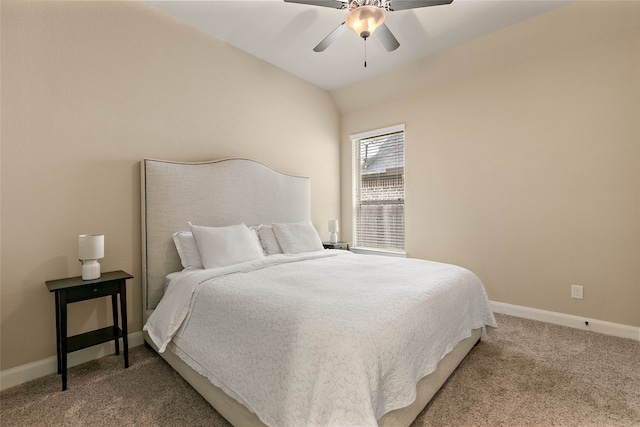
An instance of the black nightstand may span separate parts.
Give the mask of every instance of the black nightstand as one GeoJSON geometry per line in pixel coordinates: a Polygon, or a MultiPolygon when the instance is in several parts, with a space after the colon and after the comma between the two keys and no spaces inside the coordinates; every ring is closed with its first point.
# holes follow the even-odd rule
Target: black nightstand
{"type": "Polygon", "coordinates": [[[91,346],[114,340],[116,355],[120,355],[119,346],[119,338],[123,339],[123,348],[125,368],[129,367],[128,358],[128,343],[126,297],[126,280],[134,277],[123,271],[115,271],[102,274],[99,279],[89,280],[82,280],[81,276],[57,280],[47,281],[46,284],[50,292],[55,292],[57,353],[58,374],[62,374],[62,390],[67,390],[67,354],[91,346]],[[67,304],[97,298],[111,295],[114,324],[110,326],[93,331],[73,336],[67,338],[67,304]],[[117,295],[120,295],[120,315],[122,323],[122,330],[118,325],[117,295]]]}
{"type": "Polygon", "coordinates": [[[327,242],[323,242],[322,244],[325,249],[336,249],[349,250],[349,243],[345,242],[339,242],[335,243],[327,242]]]}

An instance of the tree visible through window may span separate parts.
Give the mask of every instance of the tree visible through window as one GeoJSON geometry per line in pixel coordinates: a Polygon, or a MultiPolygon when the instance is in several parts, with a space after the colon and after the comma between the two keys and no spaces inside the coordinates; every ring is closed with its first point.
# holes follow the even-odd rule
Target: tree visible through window
{"type": "Polygon", "coordinates": [[[351,136],[354,146],[354,180],[354,246],[365,249],[372,249],[397,252],[404,252],[404,126],[393,127],[351,136]]]}

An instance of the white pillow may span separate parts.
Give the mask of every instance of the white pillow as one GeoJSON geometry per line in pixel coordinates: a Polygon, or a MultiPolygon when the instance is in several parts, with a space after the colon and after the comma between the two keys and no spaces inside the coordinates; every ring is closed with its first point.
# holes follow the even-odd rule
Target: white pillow
{"type": "Polygon", "coordinates": [[[263,253],[264,251],[264,249],[259,237],[258,231],[259,227],[254,225],[255,226],[250,226],[248,227],[250,230],[254,239],[259,245],[259,246],[263,248],[263,253]]]}
{"type": "Polygon", "coordinates": [[[320,238],[316,230],[310,222],[300,222],[296,223],[289,223],[285,224],[273,223],[272,225],[274,233],[283,252],[287,254],[293,254],[323,250],[323,246],[320,238]]]}
{"type": "Polygon", "coordinates": [[[173,239],[182,264],[183,268],[188,269],[202,269],[204,268],[202,263],[200,253],[192,233],[185,231],[179,231],[173,234],[173,239]]]}
{"type": "Polygon", "coordinates": [[[208,269],[226,266],[265,257],[262,249],[252,233],[247,226],[243,224],[225,227],[213,227],[197,226],[190,223],[191,229],[199,250],[204,268],[208,269]]]}
{"type": "Polygon", "coordinates": [[[257,229],[260,242],[264,251],[267,256],[275,254],[282,254],[283,252],[274,233],[272,226],[266,225],[260,225],[257,229]]]}

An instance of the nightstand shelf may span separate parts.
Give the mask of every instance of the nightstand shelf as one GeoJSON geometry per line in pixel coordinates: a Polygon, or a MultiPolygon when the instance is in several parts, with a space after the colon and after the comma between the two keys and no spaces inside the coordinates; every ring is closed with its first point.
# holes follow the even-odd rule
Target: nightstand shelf
{"type": "Polygon", "coordinates": [[[111,326],[84,333],[67,338],[67,352],[70,353],[82,349],[106,342],[112,341],[124,337],[121,329],[114,326],[111,326]]]}
{"type": "Polygon", "coordinates": [[[126,302],[126,281],[134,277],[123,271],[115,271],[102,274],[98,279],[90,280],[83,280],[80,276],[63,279],[53,280],[45,282],[49,290],[55,294],[56,331],[58,374],[62,374],[62,390],[67,390],[67,355],[72,352],[114,340],[116,356],[120,354],[120,346],[119,339],[122,338],[123,342],[124,364],[125,368],[129,367],[128,354],[127,315],[126,302]],[[111,296],[113,320],[113,325],[73,336],[67,337],[67,304],[107,296],[111,296]],[[120,300],[120,316],[118,312],[118,295],[120,300]],[[119,317],[121,322],[121,328],[119,324],[119,317]]]}

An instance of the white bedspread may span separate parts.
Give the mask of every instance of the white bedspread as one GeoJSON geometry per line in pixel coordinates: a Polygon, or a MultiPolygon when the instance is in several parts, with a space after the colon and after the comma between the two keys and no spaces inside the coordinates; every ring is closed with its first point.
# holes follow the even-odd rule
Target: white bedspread
{"type": "Polygon", "coordinates": [[[165,295],[144,328],[162,352],[168,346],[190,366],[255,413],[268,426],[373,426],[384,413],[412,404],[415,399],[417,381],[435,370],[437,363],[474,329],[496,324],[483,285],[473,273],[461,267],[422,260],[359,255],[344,251],[323,251],[302,255],[275,255],[259,260],[214,270],[186,271],[171,283],[165,295]]]}

